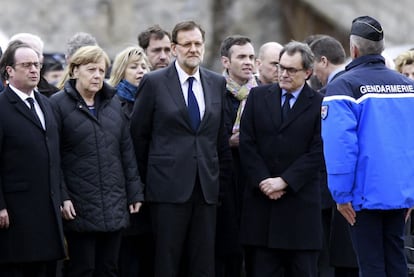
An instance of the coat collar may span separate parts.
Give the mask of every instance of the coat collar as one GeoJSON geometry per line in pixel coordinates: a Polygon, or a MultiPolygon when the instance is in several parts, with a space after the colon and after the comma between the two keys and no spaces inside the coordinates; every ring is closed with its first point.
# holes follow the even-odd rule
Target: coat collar
{"type": "MultiPolygon", "coordinates": [[[[191,127],[190,119],[180,83],[177,71],[173,62],[168,67],[161,70],[165,70],[164,78],[164,82],[168,89],[167,89],[176,105],[179,107],[180,112],[185,120],[188,126],[189,130],[193,131],[191,127]]],[[[209,116],[211,116],[212,101],[212,93],[209,92],[214,88],[214,84],[206,69],[200,67],[199,70],[200,77],[204,95],[205,107],[205,112],[202,120],[198,129],[201,130],[208,120],[209,116]]],[[[162,73],[160,69],[158,73],[162,73]]]]}
{"type": "MultiPolygon", "coordinates": [[[[35,119],[27,106],[22,100],[10,87],[8,85],[4,92],[5,93],[7,98],[12,105],[16,108],[16,110],[29,120],[34,123],[37,127],[44,131],[43,127],[39,121],[35,119]]],[[[44,115],[45,120],[46,130],[48,127],[48,112],[44,105],[39,92],[35,91],[34,92],[34,96],[37,102],[41,108],[44,115]]]]}
{"type": "Polygon", "coordinates": [[[266,103],[269,114],[274,124],[277,129],[281,130],[287,127],[301,115],[304,111],[310,107],[312,103],[312,99],[315,95],[315,92],[305,83],[303,88],[289,114],[287,119],[282,123],[281,112],[281,102],[282,90],[278,84],[274,84],[269,86],[266,92],[266,103]]]}

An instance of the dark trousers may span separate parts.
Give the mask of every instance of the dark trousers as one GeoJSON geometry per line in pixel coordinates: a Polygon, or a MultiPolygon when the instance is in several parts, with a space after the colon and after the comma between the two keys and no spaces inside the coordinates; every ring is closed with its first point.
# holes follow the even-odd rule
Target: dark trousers
{"type": "Polygon", "coordinates": [[[109,276],[114,277],[118,276],[117,271],[117,266],[119,250],[121,242],[121,231],[114,232],[87,232],[83,233],[77,232],[69,232],[65,233],[68,246],[69,259],[65,263],[65,276],[70,277],[86,277],[90,276],[99,277],[109,276]]]}
{"type": "Polygon", "coordinates": [[[404,252],[404,244],[403,235],[405,223],[405,219],[406,209],[400,209],[398,210],[363,210],[356,213],[356,223],[351,228],[353,242],[357,256],[360,272],[360,276],[367,277],[403,277],[408,276],[408,272],[406,260],[404,252]]]}
{"type": "Polygon", "coordinates": [[[335,272],[334,267],[331,266],[330,261],[330,257],[329,248],[331,231],[332,217],[332,211],[333,213],[332,207],[321,210],[322,216],[322,222],[323,232],[322,236],[323,240],[323,246],[320,252],[318,259],[318,277],[335,277],[335,272]]]}
{"type": "Polygon", "coordinates": [[[144,234],[140,234],[123,236],[119,256],[119,277],[154,277],[153,269],[154,271],[154,246],[152,233],[146,233],[144,234]]]}
{"type": "Polygon", "coordinates": [[[150,204],[155,242],[155,277],[182,277],[186,276],[193,277],[214,277],[214,244],[215,236],[216,206],[212,205],[206,204],[202,195],[200,185],[196,184],[192,197],[188,202],[179,204],[159,203],[152,203],[150,204]]]}
{"type": "Polygon", "coordinates": [[[20,263],[0,264],[0,276],[3,277],[51,277],[56,275],[56,262],[54,261],[52,262],[36,262],[20,263]],[[55,270],[55,274],[53,276],[53,269],[55,270]]]}
{"type": "Polygon", "coordinates": [[[248,277],[317,277],[318,273],[317,260],[318,262],[319,251],[293,250],[272,249],[259,247],[249,248],[250,254],[252,258],[252,266],[251,271],[248,277]]]}

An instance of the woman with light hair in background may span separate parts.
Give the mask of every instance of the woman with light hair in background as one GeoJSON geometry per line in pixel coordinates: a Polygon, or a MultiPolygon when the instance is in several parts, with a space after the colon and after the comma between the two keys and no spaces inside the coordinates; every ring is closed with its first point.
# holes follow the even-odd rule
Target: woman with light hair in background
{"type": "Polygon", "coordinates": [[[409,78],[414,80],[414,50],[411,49],[398,55],[396,59],[394,60],[395,64],[395,68],[396,70],[409,78]]]}
{"type": "Polygon", "coordinates": [[[129,124],[113,88],[103,81],[110,62],[106,53],[99,46],[85,46],[78,49],[71,58],[65,72],[62,90],[53,95],[50,99],[55,111],[61,139],[62,193],[63,205],[62,209],[69,259],[65,264],[65,277],[84,276],[119,276],[117,271],[118,257],[122,236],[122,230],[128,226],[129,220],[128,213],[138,213],[143,199],[143,186],[140,180],[129,130],[129,124]]]}
{"type": "MultiPolygon", "coordinates": [[[[119,258],[119,277],[149,277],[154,275],[153,267],[154,247],[149,216],[149,212],[145,204],[138,214],[130,214],[130,226],[124,230],[122,240],[119,258]]],[[[140,46],[130,46],[118,53],[113,62],[110,78],[108,82],[117,89],[117,95],[122,105],[123,110],[126,116],[130,118],[135,100],[138,86],[144,74],[150,71],[150,64],[144,51],[140,46]]]]}
{"type": "Polygon", "coordinates": [[[137,88],[144,74],[150,71],[150,63],[142,48],[138,46],[132,46],[126,48],[117,55],[114,60],[109,81],[109,84],[117,89],[117,94],[122,104],[124,111],[129,118],[132,112],[133,105],[136,97],[137,88]]]}

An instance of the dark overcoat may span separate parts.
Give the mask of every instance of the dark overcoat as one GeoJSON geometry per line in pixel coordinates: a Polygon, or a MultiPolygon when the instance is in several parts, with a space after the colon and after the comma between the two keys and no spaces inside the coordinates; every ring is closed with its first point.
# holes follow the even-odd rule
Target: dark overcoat
{"type": "Polygon", "coordinates": [[[240,151],[242,166],[248,177],[250,184],[246,191],[243,206],[241,229],[241,236],[243,244],[270,248],[300,250],[313,250],[320,249],[322,245],[321,209],[319,175],[322,159],[321,121],[320,114],[322,96],[313,90],[305,84],[297,100],[291,110],[286,120],[282,124],[281,115],[281,89],[277,84],[254,87],[250,92],[242,117],[240,135],[240,151]],[[260,191],[259,184],[262,180],[272,177],[282,177],[288,184],[285,195],[277,200],[271,200],[260,191]]]}
{"type": "Polygon", "coordinates": [[[27,106],[11,88],[7,87],[0,95],[0,209],[7,209],[11,226],[7,229],[0,229],[0,262],[24,262],[57,260],[64,257],[63,234],[60,207],[61,203],[60,190],[60,162],[58,130],[52,110],[47,98],[39,93],[35,92],[35,97],[41,108],[45,117],[46,131],[37,121],[27,106]]]}

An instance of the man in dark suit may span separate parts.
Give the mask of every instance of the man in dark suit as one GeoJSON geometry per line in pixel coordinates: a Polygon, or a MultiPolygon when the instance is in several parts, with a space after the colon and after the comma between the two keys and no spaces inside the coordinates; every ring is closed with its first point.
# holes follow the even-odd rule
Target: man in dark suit
{"type": "Polygon", "coordinates": [[[177,60],[165,68],[149,73],[145,75],[138,90],[138,96],[131,120],[131,130],[140,172],[146,185],[146,199],[150,207],[156,246],[155,263],[155,276],[214,276],[214,249],[216,210],[219,198],[219,179],[224,178],[230,165],[231,158],[223,120],[223,100],[225,93],[225,80],[222,76],[200,67],[204,53],[204,32],[199,25],[191,21],[177,23],[172,33],[172,51],[177,60]]]}
{"type": "MultiPolygon", "coordinates": [[[[60,167],[59,142],[56,122],[47,98],[34,90],[39,81],[40,67],[38,54],[28,45],[19,41],[15,41],[10,43],[0,62],[0,70],[2,77],[8,80],[9,84],[0,96],[0,246],[0,276],[47,276],[47,272],[53,267],[55,261],[64,257],[63,235],[60,208],[60,167]]],[[[56,276],[56,272],[49,272],[50,276],[56,276]]]]}
{"type": "Polygon", "coordinates": [[[242,165],[249,179],[250,187],[246,190],[243,207],[241,233],[242,241],[252,252],[252,269],[251,276],[262,277],[288,276],[293,277],[317,276],[317,265],[318,253],[322,245],[319,175],[322,159],[322,143],[320,133],[320,110],[322,97],[305,83],[312,73],[313,55],[308,45],[294,41],[286,45],[281,51],[279,67],[279,83],[253,88],[250,92],[242,118],[240,134],[240,152],[242,165]]]}

